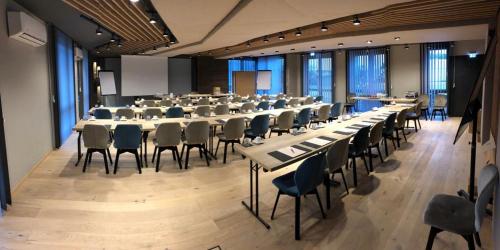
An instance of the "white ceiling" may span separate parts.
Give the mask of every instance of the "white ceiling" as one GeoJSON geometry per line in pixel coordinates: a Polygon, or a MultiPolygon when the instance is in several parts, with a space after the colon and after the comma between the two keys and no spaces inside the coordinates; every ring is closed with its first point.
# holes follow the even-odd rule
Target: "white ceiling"
{"type": "MultiPolygon", "coordinates": [[[[251,51],[243,53],[230,55],[230,57],[249,56],[256,56],[268,55],[289,53],[298,52],[307,52],[324,50],[339,49],[366,47],[372,47],[396,44],[409,44],[429,42],[461,41],[466,40],[486,40],[488,29],[488,24],[482,24],[480,25],[473,25],[452,27],[429,29],[425,29],[401,31],[390,32],[367,35],[354,36],[338,38],[327,39],[290,45],[282,46],[251,51]],[[339,47],[337,43],[343,43],[344,47],[339,47]],[[374,42],[370,44],[365,43],[369,40],[374,42]],[[399,41],[394,40],[395,37],[400,37],[399,41]],[[311,49],[312,45],[317,48],[311,49]],[[296,50],[291,51],[292,48],[296,50]]],[[[481,53],[484,52],[484,45],[483,47],[471,48],[481,53]]]]}
{"type": "Polygon", "coordinates": [[[257,37],[319,22],[353,15],[378,9],[397,3],[408,2],[412,0],[357,0],[353,1],[345,0],[225,0],[173,0],[169,1],[161,0],[152,0],[153,4],[163,19],[178,39],[179,43],[169,49],[161,48],[166,52],[158,54],[164,56],[173,56],[181,54],[190,54],[238,44],[257,37]],[[217,30],[203,41],[201,40],[239,4],[243,7],[237,9],[234,15],[220,25],[217,30]],[[187,46],[178,50],[174,48],[187,46]]]}

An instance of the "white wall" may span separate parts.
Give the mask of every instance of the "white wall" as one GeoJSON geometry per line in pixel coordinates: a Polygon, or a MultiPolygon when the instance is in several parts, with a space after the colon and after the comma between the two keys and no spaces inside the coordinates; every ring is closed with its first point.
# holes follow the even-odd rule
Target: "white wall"
{"type": "Polygon", "coordinates": [[[404,45],[395,45],[390,47],[390,72],[391,92],[391,96],[403,97],[407,91],[420,91],[420,44],[409,45],[407,50],[404,45]]]}
{"type": "Polygon", "coordinates": [[[13,189],[46,154],[52,150],[52,123],[49,93],[49,74],[47,45],[35,48],[7,37],[6,8],[18,7],[12,1],[0,0],[0,90],[4,120],[10,183],[13,189]]]}

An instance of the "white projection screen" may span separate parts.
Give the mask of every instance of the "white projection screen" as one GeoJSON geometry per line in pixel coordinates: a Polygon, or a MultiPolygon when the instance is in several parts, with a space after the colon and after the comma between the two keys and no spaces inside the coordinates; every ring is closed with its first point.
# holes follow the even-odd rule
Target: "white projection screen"
{"type": "Polygon", "coordinates": [[[257,90],[267,90],[271,89],[271,75],[272,71],[268,70],[264,70],[260,71],[257,71],[257,81],[256,79],[257,90]]]}
{"type": "Polygon", "coordinates": [[[121,58],[121,65],[122,75],[121,92],[122,96],[140,96],[162,94],[168,94],[168,57],[144,56],[135,56],[123,55],[121,58]]]}
{"type": "Polygon", "coordinates": [[[114,72],[110,71],[99,71],[99,78],[101,89],[101,95],[115,95],[116,93],[116,87],[115,83],[114,72]]]}

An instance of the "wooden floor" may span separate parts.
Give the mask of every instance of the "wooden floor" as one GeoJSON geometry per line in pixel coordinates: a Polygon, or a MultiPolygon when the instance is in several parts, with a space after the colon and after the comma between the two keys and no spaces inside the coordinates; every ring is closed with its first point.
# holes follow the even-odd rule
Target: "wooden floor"
{"type": "MultiPolygon", "coordinates": [[[[102,157],[96,155],[88,171],[82,174],[82,164],[74,168],[76,156],[76,138],[75,134],[60,150],[52,152],[18,189],[14,196],[14,204],[0,221],[0,248],[16,249],[207,249],[218,246],[224,249],[424,249],[429,229],[422,221],[422,213],[432,195],[438,193],[455,194],[457,190],[466,187],[468,176],[468,147],[466,139],[456,146],[451,145],[460,120],[453,118],[446,121],[422,121],[423,130],[411,134],[400,150],[393,152],[383,165],[375,158],[376,167],[374,173],[367,175],[361,162],[358,163],[359,188],[352,188],[352,177],[349,172],[350,194],[346,195],[342,186],[333,188],[332,207],[327,213],[327,219],[322,219],[314,196],[304,198],[302,204],[302,241],[294,241],[294,200],[288,197],[281,198],[274,221],[269,220],[276,192],[270,180],[293,169],[296,165],[271,173],[261,174],[261,214],[272,226],[268,231],[241,205],[241,200],[249,197],[249,178],[248,161],[229,153],[229,164],[213,163],[209,168],[196,154],[192,154],[191,169],[179,170],[168,151],[164,151],[162,170],[157,174],[151,166],[140,175],[136,171],[133,156],[122,156],[118,175],[105,175],[102,157]]],[[[442,232],[435,240],[434,249],[466,249],[466,243],[462,237],[442,232]]],[[[485,249],[491,249],[490,221],[485,221],[481,235],[485,249]]],[[[324,187],[320,190],[324,205],[324,187]]]]}

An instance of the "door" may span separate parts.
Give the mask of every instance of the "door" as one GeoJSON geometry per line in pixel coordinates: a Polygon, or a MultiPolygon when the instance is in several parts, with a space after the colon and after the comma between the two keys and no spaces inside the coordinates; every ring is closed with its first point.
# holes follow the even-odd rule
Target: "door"
{"type": "MultiPolygon", "coordinates": [[[[7,209],[7,205],[11,205],[12,201],[11,200],[10,186],[9,177],[7,157],[5,137],[4,126],[4,122],[2,109],[1,105],[0,106],[0,203],[2,211],[7,209]]],[[[1,96],[0,98],[0,104],[1,104],[1,96]]]]}
{"type": "Polygon", "coordinates": [[[451,63],[454,63],[454,74],[451,82],[450,80],[448,111],[449,116],[462,116],[464,112],[471,91],[480,72],[484,56],[479,54],[476,58],[469,58],[469,56],[457,56],[453,57],[451,63]]]}

